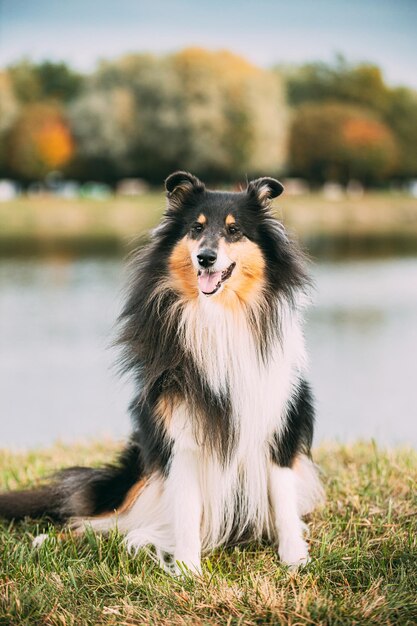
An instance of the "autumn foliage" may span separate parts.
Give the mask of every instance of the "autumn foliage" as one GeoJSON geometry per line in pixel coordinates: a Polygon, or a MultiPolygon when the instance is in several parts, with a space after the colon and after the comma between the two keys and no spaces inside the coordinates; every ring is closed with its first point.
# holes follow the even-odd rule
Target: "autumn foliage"
{"type": "Polygon", "coordinates": [[[74,147],[70,130],[60,110],[56,105],[46,104],[34,104],[26,107],[13,125],[8,141],[9,145],[9,161],[12,168],[24,179],[42,179],[49,171],[64,167],[71,158],[74,147]]]}
{"type": "Polygon", "coordinates": [[[417,177],[417,94],[409,89],[388,87],[378,67],[368,64],[350,65],[339,56],[333,64],[315,63],[289,70],[263,69],[228,51],[210,51],[194,47],[169,55],[133,54],[101,62],[91,74],[83,76],[63,63],[44,62],[35,64],[25,60],[0,72],[0,177],[14,178],[26,182],[41,180],[52,170],[60,170],[64,176],[82,181],[97,180],[114,184],[123,177],[139,177],[157,185],[173,169],[189,169],[210,182],[241,182],[247,177],[268,174],[275,176],[299,176],[308,179],[314,185],[329,180],[345,183],[353,177],[368,185],[383,185],[394,179],[400,182],[417,177]]]}
{"type": "Polygon", "coordinates": [[[96,168],[121,175],[140,176],[156,184],[175,168],[190,169],[209,180],[235,180],[249,173],[256,174],[267,170],[276,174],[284,168],[285,158],[286,110],[282,81],[271,74],[228,52],[210,52],[197,48],[191,48],[166,57],[156,57],[149,55],[132,55],[110,62],[103,63],[96,72],[94,80],[70,109],[72,127],[77,139],[78,157],[86,156],[96,168]]]}
{"type": "Polygon", "coordinates": [[[344,143],[344,168],[336,160],[333,167],[323,163],[322,157],[313,165],[314,155],[311,155],[311,167],[302,173],[317,181],[315,172],[319,171],[319,180],[330,167],[334,180],[344,180],[347,168],[363,182],[374,182],[379,184],[390,179],[399,181],[417,177],[417,92],[405,87],[392,88],[385,83],[380,69],[374,65],[366,63],[355,65],[350,64],[340,55],[333,63],[309,63],[289,75],[287,81],[287,93],[289,103],[294,112],[294,123],[291,133],[291,145],[296,153],[290,148],[290,160],[300,173],[300,144],[307,144],[307,136],[302,137],[304,128],[308,135],[308,141],[317,141],[317,150],[320,156],[323,149],[329,148],[328,157],[332,158],[333,143],[326,146],[328,139],[323,128],[333,124],[335,134],[340,132],[340,142],[344,143]],[[301,118],[305,115],[309,118],[315,117],[321,129],[322,139],[312,132],[306,119],[304,126],[301,118]],[[333,123],[329,116],[335,115],[333,123]],[[342,124],[341,116],[346,118],[342,124]]]}
{"type": "Polygon", "coordinates": [[[322,104],[304,104],[298,108],[293,120],[290,137],[291,166],[293,170],[314,182],[322,182],[332,180],[345,183],[354,178],[370,184],[379,182],[394,172],[398,158],[398,146],[392,132],[383,122],[375,118],[368,110],[339,103],[326,103],[322,104]]]}

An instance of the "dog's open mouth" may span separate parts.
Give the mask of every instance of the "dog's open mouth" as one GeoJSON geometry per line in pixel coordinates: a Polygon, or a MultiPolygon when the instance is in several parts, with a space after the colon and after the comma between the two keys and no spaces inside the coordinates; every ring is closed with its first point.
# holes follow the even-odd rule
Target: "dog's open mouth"
{"type": "Polygon", "coordinates": [[[230,278],[235,267],[236,263],[233,262],[229,267],[222,271],[215,272],[208,270],[198,270],[198,283],[200,291],[204,294],[208,296],[215,294],[220,288],[223,283],[230,278]]]}

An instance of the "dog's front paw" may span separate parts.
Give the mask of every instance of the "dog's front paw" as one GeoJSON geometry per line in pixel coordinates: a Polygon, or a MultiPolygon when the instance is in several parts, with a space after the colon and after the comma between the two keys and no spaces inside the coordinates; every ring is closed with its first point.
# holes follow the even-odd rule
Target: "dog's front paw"
{"type": "Polygon", "coordinates": [[[162,550],[156,547],[156,553],[159,565],[166,573],[174,577],[180,576],[181,573],[174,559],[173,554],[162,550]]]}
{"type": "Polygon", "coordinates": [[[175,562],[173,574],[176,576],[186,577],[190,577],[196,575],[198,576],[202,574],[201,563],[199,555],[181,555],[177,554],[175,557],[175,562]]]}
{"type": "Polygon", "coordinates": [[[176,578],[184,578],[196,576],[200,576],[202,574],[201,563],[194,560],[187,560],[189,561],[179,560],[175,561],[173,555],[164,555],[163,558],[159,558],[159,566],[168,574],[176,578]]]}
{"type": "Polygon", "coordinates": [[[127,533],[124,542],[128,552],[133,556],[137,556],[138,552],[150,543],[147,534],[140,529],[136,529],[127,533]]]}
{"type": "Polygon", "coordinates": [[[279,556],[282,563],[293,569],[306,565],[310,560],[307,543],[300,537],[296,539],[288,539],[281,542],[280,543],[278,551],[279,556]]]}

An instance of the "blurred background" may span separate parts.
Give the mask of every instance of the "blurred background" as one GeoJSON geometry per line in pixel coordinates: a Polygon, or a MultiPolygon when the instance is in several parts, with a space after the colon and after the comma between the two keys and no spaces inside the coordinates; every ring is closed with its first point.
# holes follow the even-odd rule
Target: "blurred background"
{"type": "Polygon", "coordinates": [[[22,448],[103,436],[121,437],[129,431],[128,404],[131,390],[128,381],[120,381],[114,366],[118,354],[111,346],[126,279],[124,258],[138,243],[138,238],[158,221],[164,208],[163,180],[173,169],[188,169],[213,186],[234,189],[252,177],[268,175],[282,179],[287,191],[275,206],[276,213],[310,253],[316,288],[306,327],[311,363],[311,376],[318,402],[318,440],[373,438],[380,444],[417,444],[417,399],[415,391],[417,340],[417,43],[417,3],[412,0],[320,0],[212,2],[153,0],[72,0],[71,4],[60,0],[0,0],[0,447],[22,448]]]}

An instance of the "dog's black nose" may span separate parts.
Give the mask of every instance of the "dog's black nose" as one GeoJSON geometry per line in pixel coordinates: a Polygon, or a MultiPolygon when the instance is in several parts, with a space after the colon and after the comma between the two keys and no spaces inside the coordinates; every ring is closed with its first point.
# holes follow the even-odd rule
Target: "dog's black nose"
{"type": "Polygon", "coordinates": [[[204,268],[208,268],[214,264],[217,258],[217,256],[216,252],[210,249],[204,249],[200,251],[200,252],[197,256],[198,261],[200,266],[204,268]]]}

